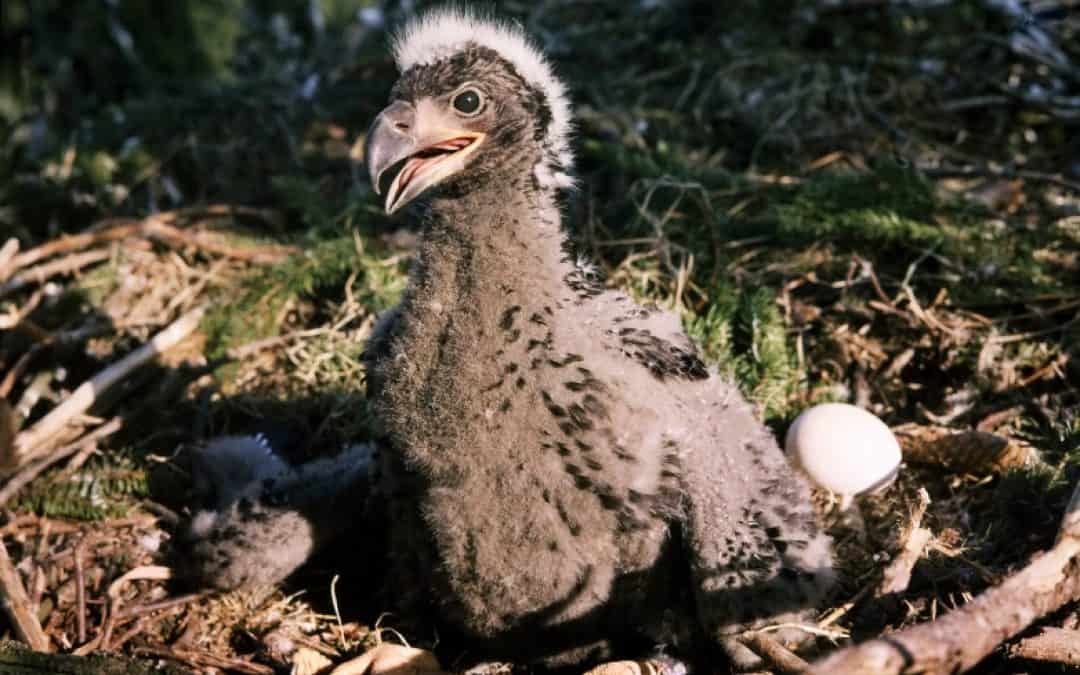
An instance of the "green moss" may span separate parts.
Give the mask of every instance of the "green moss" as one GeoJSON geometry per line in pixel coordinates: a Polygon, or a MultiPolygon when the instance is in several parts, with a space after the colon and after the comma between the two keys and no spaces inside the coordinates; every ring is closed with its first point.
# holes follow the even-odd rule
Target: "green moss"
{"type": "Polygon", "coordinates": [[[123,454],[111,454],[108,458],[92,461],[76,473],[66,476],[47,475],[36,480],[20,493],[16,506],[19,511],[30,511],[44,516],[85,520],[97,520],[125,515],[129,509],[133,498],[141,498],[148,495],[147,475],[123,454]]]}
{"type": "Polygon", "coordinates": [[[739,384],[741,388],[762,410],[767,419],[783,417],[787,412],[789,398],[799,378],[792,347],[788,339],[784,320],[775,303],[775,294],[771,289],[763,288],[752,291],[735,291],[727,286],[714,290],[708,311],[687,321],[688,332],[701,345],[707,359],[739,384]]]}
{"type": "Polygon", "coordinates": [[[842,174],[821,174],[810,179],[797,190],[790,202],[777,205],[774,212],[778,225],[778,233],[788,241],[832,239],[838,241],[888,244],[907,243],[922,245],[939,243],[945,236],[941,226],[930,221],[937,207],[931,187],[920,175],[896,165],[880,164],[872,173],[842,174]]]}

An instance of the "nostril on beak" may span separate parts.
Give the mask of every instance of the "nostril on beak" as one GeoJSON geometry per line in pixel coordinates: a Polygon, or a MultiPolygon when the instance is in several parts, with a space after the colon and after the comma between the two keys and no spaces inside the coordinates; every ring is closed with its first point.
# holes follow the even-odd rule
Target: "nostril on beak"
{"type": "Polygon", "coordinates": [[[406,122],[400,121],[394,122],[394,128],[402,132],[407,132],[412,127],[406,122]]]}

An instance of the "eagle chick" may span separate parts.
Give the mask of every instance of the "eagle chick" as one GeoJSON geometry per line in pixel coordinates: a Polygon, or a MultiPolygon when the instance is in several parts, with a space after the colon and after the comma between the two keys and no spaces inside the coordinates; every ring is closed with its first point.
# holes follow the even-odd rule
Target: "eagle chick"
{"type": "MultiPolygon", "coordinates": [[[[404,298],[377,325],[366,350],[368,393],[380,425],[371,498],[388,524],[386,545],[393,592],[416,612],[427,611],[468,640],[473,654],[565,665],[598,659],[641,643],[672,644],[692,654],[714,647],[738,657],[735,635],[746,629],[799,616],[820,599],[832,580],[830,542],[818,527],[805,482],[794,473],[737,388],[706,366],[674,314],[603,288],[590,268],[567,255],[560,213],[560,191],[571,186],[570,104],[548,61],[519,28],[458,8],[423,14],[400,31],[393,50],[401,75],[367,137],[364,161],[389,214],[413,205],[422,234],[404,298]]],[[[256,536],[257,524],[238,526],[244,515],[232,507],[217,510],[212,530],[240,532],[250,541],[214,558],[217,578],[243,582],[231,569],[275,554],[250,542],[281,548],[282,537],[256,536]]],[[[295,527],[294,510],[272,511],[263,521],[295,527]]]]}
{"type": "Polygon", "coordinates": [[[399,34],[394,51],[401,75],[366,140],[366,160],[373,184],[392,214],[408,204],[420,204],[421,242],[405,295],[368,346],[368,393],[382,426],[384,471],[395,524],[389,548],[397,570],[414,575],[401,586],[421,583],[439,616],[494,655],[521,655],[523,649],[552,664],[602,656],[623,640],[638,638],[670,643],[678,631],[666,617],[730,652],[737,632],[811,608],[832,580],[829,541],[817,525],[805,482],[790,469],[769,433],[734,386],[707,368],[675,315],[600,286],[589,269],[567,256],[559,209],[559,190],[571,185],[570,110],[563,87],[543,55],[518,28],[457,9],[443,9],[418,17],[399,34]]]}

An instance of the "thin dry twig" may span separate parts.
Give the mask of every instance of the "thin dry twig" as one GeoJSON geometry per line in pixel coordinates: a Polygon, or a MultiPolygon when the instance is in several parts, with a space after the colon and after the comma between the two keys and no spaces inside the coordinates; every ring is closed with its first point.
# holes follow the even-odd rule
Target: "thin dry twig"
{"type": "Polygon", "coordinates": [[[209,667],[232,671],[246,675],[271,675],[275,672],[272,667],[240,659],[227,658],[206,652],[188,649],[182,649],[164,646],[147,646],[135,648],[135,653],[161,657],[177,661],[195,668],[204,668],[209,667]]]}
{"type": "Polygon", "coordinates": [[[89,266],[111,258],[111,252],[107,249],[93,249],[85,252],[75,254],[28,269],[15,275],[7,281],[0,285],[0,298],[5,297],[35,283],[41,283],[53,277],[65,274],[70,274],[89,266]]]}
{"type": "Polygon", "coordinates": [[[77,642],[82,645],[86,640],[86,593],[85,574],[83,560],[86,540],[83,536],[76,545],[73,553],[76,588],[76,598],[77,642]]]}
{"type": "Polygon", "coordinates": [[[767,634],[762,632],[752,632],[740,637],[740,641],[763,658],[768,669],[784,675],[797,675],[806,671],[809,665],[807,662],[786,648],[767,634]]]}
{"type": "Polygon", "coordinates": [[[156,612],[182,606],[205,597],[206,593],[191,593],[155,602],[139,605],[119,611],[118,620],[127,620],[144,616],[156,612]]]}
{"type": "Polygon", "coordinates": [[[121,417],[115,417],[76,441],[56,449],[47,456],[27,465],[18,473],[10,478],[0,490],[0,507],[8,502],[18,491],[51,466],[71,455],[87,447],[94,445],[100,440],[118,431],[124,425],[121,417]]]}
{"type": "Polygon", "coordinates": [[[0,249],[0,282],[5,281],[14,270],[11,264],[19,250],[20,244],[19,240],[14,237],[10,237],[0,249]]]}
{"type": "Polygon", "coordinates": [[[9,618],[18,637],[36,651],[50,651],[50,644],[37,617],[31,610],[29,598],[17,571],[11,561],[6,548],[0,539],[0,598],[4,612],[9,618]]]}
{"type": "Polygon", "coordinates": [[[142,220],[133,222],[129,220],[117,223],[115,219],[107,219],[92,226],[89,231],[81,234],[59,237],[11,258],[7,266],[0,264],[0,280],[6,278],[1,272],[5,271],[10,275],[23,268],[55,255],[81,250],[98,244],[112,242],[135,236],[146,235],[150,224],[172,225],[183,220],[190,220],[202,217],[246,216],[269,220],[268,214],[262,210],[238,206],[219,204],[159,213],[142,220]]]}
{"type": "Polygon", "coordinates": [[[96,245],[116,241],[136,234],[140,228],[142,224],[129,222],[82,234],[59,237],[27,251],[15,257],[10,264],[10,269],[12,273],[52,256],[86,249],[96,245]]]}
{"type": "Polygon", "coordinates": [[[182,316],[152,338],[149,342],[105,369],[81,385],[64,401],[34,425],[17,436],[11,456],[0,458],[0,465],[9,471],[26,463],[42,452],[42,447],[46,441],[60,431],[75,417],[86,412],[103,393],[139,367],[183,340],[197,328],[205,311],[205,307],[197,307],[182,316]]]}
{"type": "Polygon", "coordinates": [[[930,501],[929,495],[925,488],[920,488],[918,492],[919,501],[911,518],[904,544],[900,552],[884,571],[882,581],[877,592],[878,597],[904,592],[909,585],[913,568],[933,536],[929,530],[920,526],[930,501]]]}

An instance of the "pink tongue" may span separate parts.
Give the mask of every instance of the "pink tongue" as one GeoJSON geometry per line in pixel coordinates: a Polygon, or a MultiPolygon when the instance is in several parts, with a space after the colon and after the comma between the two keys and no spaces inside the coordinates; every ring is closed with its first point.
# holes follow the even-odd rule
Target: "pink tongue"
{"type": "Polygon", "coordinates": [[[412,158],[407,161],[405,166],[402,170],[402,175],[399,181],[402,188],[403,188],[411,181],[414,176],[428,160],[421,158],[412,158]]]}
{"type": "MultiPolygon", "coordinates": [[[[441,155],[423,158],[419,157],[415,157],[408,160],[405,166],[402,170],[399,182],[402,189],[413,179],[416,174],[425,164],[437,162],[446,156],[441,155]]],[[[471,144],[472,139],[462,137],[448,140],[429,147],[432,149],[454,152],[466,147],[471,144]]]]}

